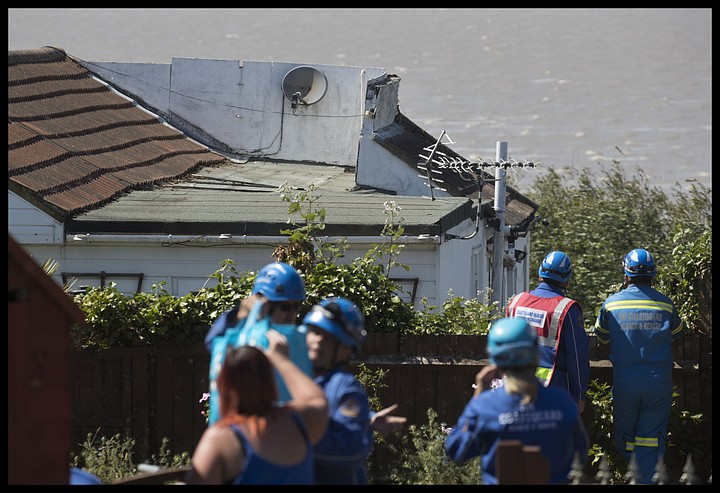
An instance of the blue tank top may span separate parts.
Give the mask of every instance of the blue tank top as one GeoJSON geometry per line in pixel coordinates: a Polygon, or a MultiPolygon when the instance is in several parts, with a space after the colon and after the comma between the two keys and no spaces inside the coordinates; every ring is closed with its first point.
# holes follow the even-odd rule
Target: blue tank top
{"type": "Polygon", "coordinates": [[[307,446],[307,453],[303,461],[297,464],[289,466],[278,465],[268,461],[255,453],[250,443],[241,430],[237,425],[229,425],[240,441],[245,452],[245,459],[241,470],[230,484],[298,485],[303,484],[313,484],[313,448],[309,440],[303,421],[297,413],[293,412],[292,416],[300,429],[307,446]]]}

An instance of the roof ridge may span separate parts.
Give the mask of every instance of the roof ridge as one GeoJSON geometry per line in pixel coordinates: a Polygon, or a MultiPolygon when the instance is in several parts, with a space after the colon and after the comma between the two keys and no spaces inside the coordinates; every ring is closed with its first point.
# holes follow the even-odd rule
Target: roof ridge
{"type": "Polygon", "coordinates": [[[8,66],[30,63],[52,63],[62,61],[67,58],[67,54],[63,49],[50,46],[46,46],[38,49],[22,50],[8,51],[8,66]]]}

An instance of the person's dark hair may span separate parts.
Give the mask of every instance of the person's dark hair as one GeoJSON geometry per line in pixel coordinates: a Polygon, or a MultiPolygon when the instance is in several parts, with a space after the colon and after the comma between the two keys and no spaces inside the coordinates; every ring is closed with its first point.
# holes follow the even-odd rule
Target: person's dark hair
{"type": "Polygon", "coordinates": [[[639,276],[633,277],[625,276],[627,284],[639,284],[652,285],[653,281],[654,281],[654,277],[650,276],[639,276]]]}
{"type": "Polygon", "coordinates": [[[279,396],[272,364],[262,350],[253,346],[243,346],[236,348],[228,348],[223,365],[217,378],[221,414],[226,417],[233,414],[266,416],[272,412],[274,403],[279,396]]]}
{"type": "Polygon", "coordinates": [[[566,289],[565,288],[567,284],[566,282],[562,282],[552,279],[539,277],[539,281],[544,282],[554,287],[562,289],[566,289]]]}

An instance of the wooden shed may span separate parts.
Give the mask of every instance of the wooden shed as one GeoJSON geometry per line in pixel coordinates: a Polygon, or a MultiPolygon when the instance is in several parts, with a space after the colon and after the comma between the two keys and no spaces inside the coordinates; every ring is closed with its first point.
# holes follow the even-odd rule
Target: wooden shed
{"type": "Polygon", "coordinates": [[[61,288],[12,237],[8,234],[8,484],[69,484],[72,405],[70,329],[73,323],[84,323],[84,313],[61,288]]]}

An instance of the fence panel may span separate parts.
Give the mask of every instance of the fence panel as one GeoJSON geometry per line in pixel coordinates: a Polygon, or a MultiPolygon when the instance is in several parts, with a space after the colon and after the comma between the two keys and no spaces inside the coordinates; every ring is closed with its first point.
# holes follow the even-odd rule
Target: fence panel
{"type": "MultiPolygon", "coordinates": [[[[158,452],[163,438],[169,438],[169,453],[192,452],[206,426],[201,411],[205,408],[198,401],[207,389],[209,357],[203,343],[185,347],[166,346],[135,348],[117,348],[101,351],[89,350],[73,352],[74,417],[73,422],[74,453],[78,454],[88,433],[109,437],[117,433],[136,440],[135,460],[143,461],[158,452]]],[[[474,376],[487,362],[485,351],[485,338],[481,336],[404,336],[400,339],[396,333],[370,333],[361,358],[370,370],[385,369],[384,388],[377,389],[382,405],[400,404],[400,413],[408,417],[408,424],[427,424],[427,412],[430,407],[438,413],[438,423],[453,424],[471,395],[474,376]]],[[[672,379],[681,396],[681,406],[694,412],[702,412],[707,417],[707,434],[712,437],[712,356],[711,341],[686,336],[682,346],[676,349],[677,358],[672,379]]],[[[602,351],[591,337],[591,379],[612,383],[612,368],[610,362],[602,358],[602,351]]],[[[592,419],[592,406],[584,415],[586,423],[592,419]]]]}

